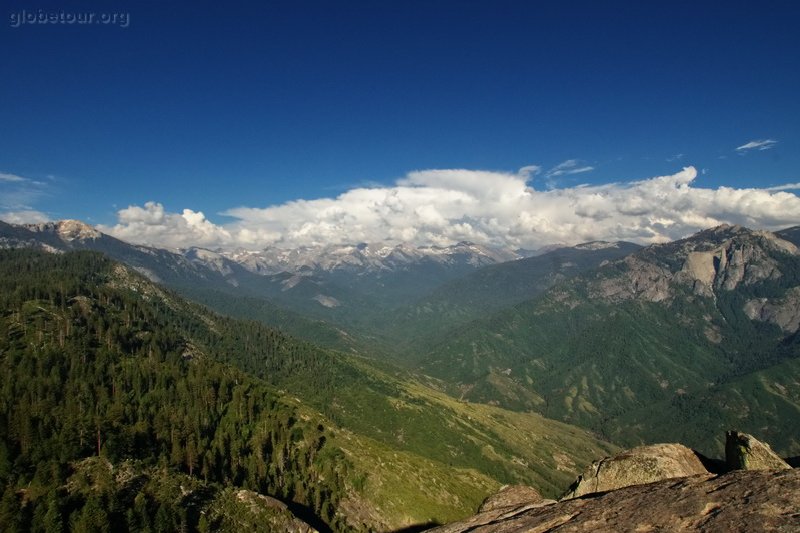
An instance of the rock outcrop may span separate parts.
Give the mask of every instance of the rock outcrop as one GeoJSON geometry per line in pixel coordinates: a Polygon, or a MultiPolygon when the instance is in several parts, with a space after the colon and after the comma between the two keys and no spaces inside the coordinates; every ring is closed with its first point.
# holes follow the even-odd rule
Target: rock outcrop
{"type": "Polygon", "coordinates": [[[747,301],[744,307],[744,311],[751,320],[757,320],[765,322],[771,322],[777,325],[786,333],[793,333],[800,329],[800,287],[795,287],[786,291],[783,297],[774,299],[762,298],[755,298],[747,301]]]}
{"type": "Polygon", "coordinates": [[[676,294],[676,288],[689,286],[694,294],[712,298],[720,291],[731,291],[742,285],[752,285],[765,280],[776,280],[782,276],[780,257],[787,255],[800,256],[800,251],[794,244],[766,231],[755,231],[739,226],[723,225],[700,232],[684,240],[651,246],[611,264],[607,272],[613,271],[615,275],[600,276],[590,288],[590,296],[614,302],[635,299],[653,302],[670,301],[676,294]]]}
{"type": "Polygon", "coordinates": [[[680,444],[657,444],[638,447],[621,453],[613,457],[594,462],[579,477],[564,497],[564,499],[575,498],[589,494],[613,490],[628,486],[650,483],[666,479],[709,474],[694,451],[680,444]]]}
{"type": "Polygon", "coordinates": [[[543,499],[536,490],[528,487],[508,486],[486,500],[474,517],[430,530],[437,533],[500,533],[509,532],[543,533],[552,531],[597,533],[627,531],[645,532],[658,531],[800,531],[800,469],[794,469],[774,453],[768,445],[745,433],[730,430],[726,434],[726,463],[702,457],[692,450],[680,444],[661,444],[638,447],[593,463],[576,481],[559,503],[543,499]],[[708,472],[703,463],[716,473],[708,472]]]}
{"type": "Polygon", "coordinates": [[[751,435],[729,430],[726,434],[726,462],[729,470],[774,470],[789,469],[792,467],[778,456],[769,445],[758,440],[751,435]]]}
{"type": "Polygon", "coordinates": [[[774,471],[737,471],[719,476],[708,474],[627,487],[590,497],[567,500],[552,505],[499,509],[477,514],[469,519],[430,530],[437,533],[498,533],[513,532],[542,533],[556,530],[560,533],[572,532],[615,533],[623,531],[681,531],[800,531],[800,469],[774,471]]]}
{"type": "Polygon", "coordinates": [[[479,513],[531,505],[540,506],[555,503],[554,500],[544,499],[538,491],[532,487],[521,485],[509,485],[502,487],[500,491],[490,496],[483,502],[478,511],[479,513]]]}
{"type": "Polygon", "coordinates": [[[620,274],[602,278],[590,287],[590,293],[592,297],[612,302],[619,302],[627,300],[636,299],[654,302],[659,302],[670,299],[672,295],[670,285],[672,278],[672,274],[669,269],[643,258],[641,252],[625,257],[612,265],[620,274]]]}

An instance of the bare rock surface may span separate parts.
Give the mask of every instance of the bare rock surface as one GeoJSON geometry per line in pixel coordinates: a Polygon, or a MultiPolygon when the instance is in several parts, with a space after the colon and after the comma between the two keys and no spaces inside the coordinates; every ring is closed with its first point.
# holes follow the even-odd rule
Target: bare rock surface
{"type": "Polygon", "coordinates": [[[776,299],[758,298],[752,299],[747,302],[744,307],[744,311],[750,319],[771,322],[777,325],[786,333],[793,333],[800,329],[800,287],[794,287],[786,292],[784,296],[776,299]]]}
{"type": "Polygon", "coordinates": [[[581,474],[563,499],[575,498],[589,494],[613,490],[628,486],[649,483],[666,479],[683,477],[708,473],[695,452],[680,444],[655,444],[627,450],[613,457],[594,462],[581,474]]]}
{"type": "Polygon", "coordinates": [[[551,500],[544,499],[538,491],[532,487],[521,485],[508,485],[501,488],[501,490],[495,494],[488,497],[479,508],[478,512],[484,512],[523,506],[525,505],[536,504],[546,505],[555,502],[551,500]]]}
{"type": "Polygon", "coordinates": [[[621,259],[618,263],[621,275],[602,279],[595,284],[590,290],[593,297],[613,302],[618,302],[633,299],[639,299],[654,302],[659,302],[669,299],[671,295],[670,284],[672,275],[668,269],[641,258],[636,253],[621,259]]]}
{"type": "Polygon", "coordinates": [[[735,431],[727,431],[726,436],[726,460],[728,468],[732,470],[770,470],[791,469],[790,465],[777,455],[768,444],[761,442],[751,435],[735,431]]]}
{"type": "Polygon", "coordinates": [[[430,530],[439,533],[483,532],[504,533],[518,532],[541,533],[555,531],[560,533],[573,532],[613,533],[621,532],[748,531],[800,531],[800,469],[773,471],[736,471],[719,476],[708,474],[627,487],[597,495],[563,501],[552,505],[537,507],[533,504],[516,508],[497,509],[477,514],[469,519],[430,530]]]}
{"type": "MultiPolygon", "coordinates": [[[[754,231],[738,226],[721,225],[679,241],[651,246],[615,262],[611,266],[617,275],[600,277],[590,289],[592,297],[614,302],[635,299],[653,302],[669,301],[675,296],[677,287],[688,285],[695,294],[713,298],[717,292],[734,290],[741,285],[751,285],[769,279],[779,279],[781,275],[779,256],[800,254],[798,248],[794,244],[766,231],[754,231]],[[665,254],[676,260],[674,264],[662,261],[665,254]]],[[[790,311],[780,310],[781,318],[772,321],[792,322],[792,317],[785,317],[790,311]]],[[[758,313],[757,302],[752,304],[750,314],[758,313]]]]}

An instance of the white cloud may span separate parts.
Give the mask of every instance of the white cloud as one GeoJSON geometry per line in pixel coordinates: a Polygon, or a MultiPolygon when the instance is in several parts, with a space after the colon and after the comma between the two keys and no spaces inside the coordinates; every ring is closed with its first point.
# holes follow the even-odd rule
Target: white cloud
{"type": "Polygon", "coordinates": [[[778,141],[770,139],[765,139],[763,140],[754,140],[750,141],[745,144],[738,147],[735,149],[740,153],[745,153],[752,150],[764,151],[773,148],[778,141]]]}
{"type": "Polygon", "coordinates": [[[756,228],[776,229],[800,223],[800,197],[784,190],[791,186],[769,189],[700,188],[692,186],[698,172],[691,166],[675,174],[640,181],[578,186],[542,191],[527,185],[527,174],[456,169],[413,171],[391,186],[353,188],[333,198],[293,201],[263,208],[238,206],[221,213],[236,219],[224,225],[213,224],[202,213],[186,209],[180,214],[167,212],[162,205],[153,202],[120,210],[118,225],[98,228],[128,241],[175,247],[191,246],[260,248],[270,245],[285,247],[333,243],[376,242],[409,242],[417,244],[450,244],[461,240],[516,247],[532,248],[556,242],[575,243],[591,240],[627,240],[646,243],[676,239],[720,223],[734,223],[756,228]]]}
{"type": "Polygon", "coordinates": [[[784,184],[763,189],[766,191],[779,191],[796,190],[800,190],[800,183],[787,183],[789,184],[784,184]]]}
{"type": "Polygon", "coordinates": [[[7,182],[11,183],[15,182],[17,183],[27,181],[29,181],[25,178],[14,174],[8,173],[4,173],[0,172],[0,182],[7,182]]]}
{"type": "Polygon", "coordinates": [[[166,212],[162,204],[148,201],[143,207],[131,206],[118,211],[118,224],[111,227],[98,225],[99,230],[130,242],[176,248],[180,247],[197,246],[215,247],[235,244],[227,230],[208,221],[202,212],[197,212],[185,208],[181,214],[166,212]]]}
{"type": "Polygon", "coordinates": [[[587,172],[594,170],[594,167],[586,165],[581,165],[579,161],[574,159],[569,159],[557,165],[548,171],[545,175],[548,177],[556,177],[562,175],[577,174],[587,172]]]}
{"type": "Polygon", "coordinates": [[[536,165],[528,165],[520,168],[517,172],[519,176],[523,177],[527,180],[531,179],[534,176],[540,173],[543,167],[536,165]]]}
{"type": "Polygon", "coordinates": [[[0,212],[0,220],[13,224],[23,224],[47,222],[52,219],[48,215],[40,211],[30,209],[25,210],[0,212]]]}

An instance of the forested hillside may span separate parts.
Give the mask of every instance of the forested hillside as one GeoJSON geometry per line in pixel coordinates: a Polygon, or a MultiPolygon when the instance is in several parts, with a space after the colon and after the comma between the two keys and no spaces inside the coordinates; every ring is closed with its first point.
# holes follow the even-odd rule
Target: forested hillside
{"type": "Polygon", "coordinates": [[[423,296],[403,305],[397,305],[387,311],[366,317],[365,323],[371,330],[380,332],[402,348],[396,351],[406,354],[411,354],[425,349],[426,345],[439,339],[444,332],[539,296],[554,285],[599,267],[603,263],[619,259],[639,249],[638,245],[626,242],[594,242],[571,247],[563,247],[535,256],[487,266],[437,286],[423,296]]]}
{"type": "Polygon", "coordinates": [[[13,531],[14,526],[51,531],[60,527],[83,531],[110,530],[172,530],[201,527],[201,511],[223,485],[240,487],[292,501],[335,529],[344,521],[334,513],[345,494],[349,465],[338,449],[326,442],[331,438],[323,420],[310,418],[262,384],[230,366],[220,364],[186,341],[177,324],[168,324],[169,304],[158,296],[120,287],[126,278],[120,267],[92,252],[61,256],[22,251],[0,252],[1,365],[0,398],[0,482],[5,486],[0,521],[13,531]],[[82,471],[86,457],[99,456],[115,467],[115,478],[126,475],[142,478],[142,483],[125,484],[126,491],[110,490],[110,480],[93,491],[85,486],[95,474],[82,471]],[[147,483],[145,472],[154,467],[161,478],[168,472],[190,476],[197,487],[178,498],[159,483],[147,483]]]}
{"type": "Polygon", "coordinates": [[[123,266],[92,252],[52,254],[29,250],[0,250],[0,372],[0,482],[4,485],[3,516],[21,529],[63,526],[79,530],[161,530],[227,527],[231,511],[245,498],[231,489],[274,496],[289,504],[289,510],[267,506],[263,512],[279,522],[291,518],[290,510],[319,529],[388,528],[432,520],[448,521],[466,515],[500,482],[527,482],[552,495],[593,457],[613,449],[578,429],[532,415],[458,402],[388,368],[388,373],[351,356],[329,352],[288,337],[259,323],[221,318],[157,286],[123,266]]]}

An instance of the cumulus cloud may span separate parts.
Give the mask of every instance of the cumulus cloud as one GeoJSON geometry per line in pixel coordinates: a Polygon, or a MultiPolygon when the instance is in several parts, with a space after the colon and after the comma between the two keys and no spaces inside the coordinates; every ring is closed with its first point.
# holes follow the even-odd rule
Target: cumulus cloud
{"type": "Polygon", "coordinates": [[[747,143],[736,148],[736,151],[740,153],[745,153],[754,150],[762,151],[767,150],[773,148],[778,141],[770,139],[766,139],[762,140],[754,140],[747,142],[747,143]]]}
{"type": "Polygon", "coordinates": [[[562,175],[577,174],[587,172],[594,170],[594,167],[580,164],[579,160],[573,159],[569,159],[559,164],[547,171],[546,176],[549,177],[556,177],[562,175]]]}
{"type": "Polygon", "coordinates": [[[644,243],[672,240],[721,223],[740,224],[755,228],[776,229],[800,223],[800,197],[786,191],[790,186],[768,189],[703,188],[692,186],[698,171],[688,166],[676,174],[637,181],[578,186],[541,191],[529,186],[527,172],[507,173],[458,169],[414,171],[390,186],[357,187],[332,198],[298,200],[267,207],[236,207],[221,213],[235,220],[222,225],[214,224],[200,212],[184,209],[182,213],[168,213],[161,204],[153,202],[120,210],[117,225],[99,229],[128,241],[173,247],[199,246],[256,249],[268,246],[291,247],[337,243],[377,242],[445,245],[464,240],[493,245],[533,248],[556,242],[577,243],[592,240],[626,240],[644,243]]]}
{"type": "Polygon", "coordinates": [[[25,210],[11,211],[4,211],[0,212],[0,220],[13,224],[27,224],[47,222],[52,219],[47,214],[33,209],[23,209],[25,210]]]}
{"type": "Polygon", "coordinates": [[[227,230],[208,221],[202,212],[185,209],[179,214],[166,212],[162,204],[150,201],[142,207],[130,206],[117,212],[118,222],[115,226],[98,225],[99,230],[130,242],[176,248],[194,246],[223,247],[235,244],[227,230]]]}

